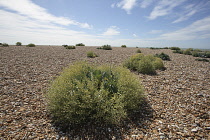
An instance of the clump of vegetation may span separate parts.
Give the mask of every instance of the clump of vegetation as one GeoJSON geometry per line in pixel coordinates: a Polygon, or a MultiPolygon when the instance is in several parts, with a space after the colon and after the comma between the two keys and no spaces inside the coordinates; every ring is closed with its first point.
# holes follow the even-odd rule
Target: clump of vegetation
{"type": "Polygon", "coordinates": [[[65,69],[62,74],[52,82],[47,94],[48,108],[49,111],[52,115],[54,122],[64,125],[81,125],[87,123],[87,122],[92,123],[118,124],[130,114],[140,109],[140,105],[144,97],[142,88],[137,77],[128,70],[122,67],[116,67],[110,68],[110,66],[93,66],[88,64],[84,62],[79,62],[81,63],[76,63],[65,69]]]}
{"type": "Polygon", "coordinates": [[[123,48],[124,48],[128,47],[125,45],[120,46],[123,48]]]}
{"type": "Polygon", "coordinates": [[[150,47],[150,49],[170,49],[167,47],[162,47],[164,48],[158,47],[150,47]]]}
{"type": "Polygon", "coordinates": [[[123,65],[126,67],[131,70],[136,71],[143,74],[152,74],[150,75],[156,74],[156,70],[158,69],[163,70],[165,69],[162,59],[155,57],[151,55],[148,55],[146,56],[142,54],[137,54],[132,56],[127,60],[125,61],[123,65]]]}
{"type": "Polygon", "coordinates": [[[136,53],[141,53],[141,50],[139,49],[137,49],[136,53]]]}
{"type": "Polygon", "coordinates": [[[62,46],[66,48],[68,45],[64,45],[66,44],[62,45],[62,46]]]}
{"type": "Polygon", "coordinates": [[[184,49],[183,54],[188,55],[192,55],[192,53],[193,49],[191,48],[185,50],[184,49]]]}
{"type": "Polygon", "coordinates": [[[20,42],[16,42],[16,46],[22,46],[22,43],[20,42]]]}
{"type": "Polygon", "coordinates": [[[102,47],[98,47],[97,49],[110,50],[112,50],[112,47],[111,46],[107,44],[108,45],[103,45],[102,47]]]}
{"type": "Polygon", "coordinates": [[[174,50],[173,53],[176,53],[183,54],[183,50],[174,50]]]}
{"type": "Polygon", "coordinates": [[[210,62],[208,59],[201,58],[203,59],[200,58],[198,59],[194,59],[197,61],[210,62]]]}
{"type": "Polygon", "coordinates": [[[35,47],[36,45],[32,43],[31,43],[26,46],[28,47],[35,47]]]}
{"type": "Polygon", "coordinates": [[[178,47],[170,47],[171,50],[182,50],[178,47]]]}
{"type": "Polygon", "coordinates": [[[82,43],[78,43],[78,44],[75,45],[77,46],[84,46],[86,45],[82,43]]]}
{"type": "Polygon", "coordinates": [[[76,47],[72,45],[68,45],[70,46],[67,46],[64,48],[69,49],[75,49],[76,47]]]}
{"type": "Polygon", "coordinates": [[[170,61],[170,59],[169,55],[166,54],[162,52],[163,53],[157,54],[156,54],[153,56],[161,58],[162,60],[166,60],[170,61]]]}
{"type": "Polygon", "coordinates": [[[6,43],[1,43],[1,46],[4,47],[8,47],[10,46],[6,43]]]}
{"type": "Polygon", "coordinates": [[[87,52],[87,57],[94,58],[99,56],[92,51],[88,51],[90,52],[87,52]]]}

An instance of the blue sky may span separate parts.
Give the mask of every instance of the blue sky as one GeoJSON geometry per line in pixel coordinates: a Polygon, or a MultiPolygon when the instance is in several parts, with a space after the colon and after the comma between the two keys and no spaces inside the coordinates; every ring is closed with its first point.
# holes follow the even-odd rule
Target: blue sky
{"type": "Polygon", "coordinates": [[[74,45],[77,43],[83,43],[88,46],[100,46],[105,44],[109,44],[113,46],[120,46],[124,44],[130,47],[155,47],[176,46],[184,48],[203,48],[210,49],[210,0],[0,0],[0,42],[5,42],[9,44],[14,44],[19,41],[24,44],[33,43],[43,45],[60,45],[65,44],[74,45]]]}

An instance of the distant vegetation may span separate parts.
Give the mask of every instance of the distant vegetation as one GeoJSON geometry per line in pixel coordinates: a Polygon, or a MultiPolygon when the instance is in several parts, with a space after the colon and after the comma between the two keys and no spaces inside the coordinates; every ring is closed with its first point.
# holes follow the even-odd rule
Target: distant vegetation
{"type": "Polygon", "coordinates": [[[175,50],[182,50],[178,47],[171,47],[168,49],[175,50]]]}
{"type": "Polygon", "coordinates": [[[77,46],[84,46],[86,45],[82,43],[78,43],[78,44],[75,45],[77,46]]]}
{"type": "Polygon", "coordinates": [[[139,49],[137,49],[136,53],[141,53],[141,50],[139,49]]]}
{"type": "Polygon", "coordinates": [[[22,46],[22,43],[21,42],[17,42],[16,45],[17,46],[22,46]]]}
{"type": "Polygon", "coordinates": [[[101,46],[103,47],[96,48],[99,49],[108,50],[112,50],[112,49],[111,45],[107,45],[109,44],[105,45],[101,46]]]}
{"type": "Polygon", "coordinates": [[[198,61],[209,62],[210,62],[208,59],[201,58],[203,59],[199,58],[194,60],[198,61]]]}
{"type": "Polygon", "coordinates": [[[10,46],[6,43],[1,43],[0,46],[4,47],[8,47],[10,46]]]}
{"type": "Polygon", "coordinates": [[[28,47],[35,47],[36,45],[32,43],[31,43],[26,46],[28,47]]]}
{"type": "Polygon", "coordinates": [[[156,47],[150,47],[150,49],[170,49],[167,47],[162,47],[164,48],[156,47]]]}
{"type": "Polygon", "coordinates": [[[92,51],[88,51],[90,52],[87,52],[87,57],[92,58],[98,57],[99,56],[92,51]]]}
{"type": "Polygon", "coordinates": [[[76,49],[76,47],[72,45],[68,45],[70,46],[67,46],[64,48],[69,49],[76,49]]]}
{"type": "Polygon", "coordinates": [[[162,60],[166,60],[170,61],[170,59],[169,55],[166,54],[162,52],[163,53],[157,54],[156,54],[153,56],[161,58],[162,60]]]}
{"type": "Polygon", "coordinates": [[[128,47],[125,45],[120,46],[123,48],[124,48],[128,47]]]}
{"type": "Polygon", "coordinates": [[[152,75],[156,74],[156,70],[159,69],[159,70],[163,70],[165,69],[162,59],[155,57],[151,55],[136,54],[132,56],[127,60],[125,61],[123,65],[129,69],[135,71],[136,71],[143,74],[148,74],[152,75]]]}
{"type": "Polygon", "coordinates": [[[131,114],[141,109],[140,106],[144,98],[144,93],[139,81],[134,74],[133,74],[128,70],[122,67],[116,67],[110,68],[110,66],[93,66],[87,63],[83,62],[79,62],[72,65],[64,70],[62,74],[53,81],[50,87],[46,96],[47,97],[48,107],[49,112],[52,114],[54,122],[64,127],[71,125],[82,125],[88,122],[92,123],[119,124],[131,114]]]}
{"type": "Polygon", "coordinates": [[[191,55],[195,57],[210,58],[210,51],[203,51],[199,49],[187,48],[189,49],[181,50],[183,49],[178,50],[174,50],[173,53],[185,54],[186,55],[191,55]]]}

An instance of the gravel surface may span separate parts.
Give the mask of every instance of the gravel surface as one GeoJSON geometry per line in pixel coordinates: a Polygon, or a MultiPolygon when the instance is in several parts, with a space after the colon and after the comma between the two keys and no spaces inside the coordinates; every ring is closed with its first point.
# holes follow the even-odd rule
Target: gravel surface
{"type": "Polygon", "coordinates": [[[136,53],[137,48],[113,48],[113,50],[99,50],[94,47],[78,47],[74,50],[68,50],[60,46],[48,46],[26,47],[11,46],[9,47],[0,47],[0,135],[0,139],[66,139],[121,139],[199,139],[206,140],[210,139],[210,62],[205,62],[195,61],[195,57],[181,54],[175,54],[170,50],[152,50],[145,48],[140,49],[145,54],[154,54],[163,52],[169,55],[172,61],[163,61],[167,69],[164,71],[158,71],[157,75],[152,76],[140,74],[136,74],[140,79],[145,89],[146,97],[142,111],[138,112],[121,126],[92,126],[90,123],[85,126],[79,126],[66,129],[66,131],[61,131],[59,127],[53,124],[46,109],[45,92],[48,87],[51,80],[61,72],[63,68],[79,60],[86,60],[92,63],[101,64],[119,65],[130,56],[136,53]],[[96,58],[87,58],[86,51],[93,51],[100,56],[96,58]]]}

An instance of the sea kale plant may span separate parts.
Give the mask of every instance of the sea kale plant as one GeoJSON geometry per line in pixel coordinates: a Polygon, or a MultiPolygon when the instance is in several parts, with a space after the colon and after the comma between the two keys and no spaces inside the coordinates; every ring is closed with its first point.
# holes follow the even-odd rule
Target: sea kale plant
{"type": "Polygon", "coordinates": [[[28,47],[35,47],[36,45],[32,43],[31,43],[26,46],[28,47]]]}
{"type": "Polygon", "coordinates": [[[170,59],[169,55],[166,54],[162,52],[163,53],[157,54],[156,54],[153,56],[161,58],[162,60],[166,60],[170,61],[170,59]]]}
{"type": "Polygon", "coordinates": [[[88,51],[87,53],[87,57],[92,58],[98,57],[98,55],[92,51],[88,51]]]}
{"type": "Polygon", "coordinates": [[[156,74],[156,70],[159,69],[159,70],[163,70],[165,69],[162,59],[155,57],[151,55],[144,55],[140,53],[141,54],[136,54],[132,56],[128,59],[125,61],[123,65],[129,69],[135,71],[137,71],[139,73],[152,75],[156,74]]]}
{"type": "Polygon", "coordinates": [[[93,123],[120,124],[122,120],[126,119],[130,113],[134,112],[139,109],[144,96],[142,87],[139,82],[139,79],[132,73],[129,70],[122,67],[98,66],[94,66],[89,64],[85,62],[77,62],[64,70],[54,81],[53,80],[46,96],[48,103],[48,109],[51,114],[53,119],[55,123],[61,124],[65,126],[67,124],[73,124],[80,125],[88,123],[93,123]]]}

